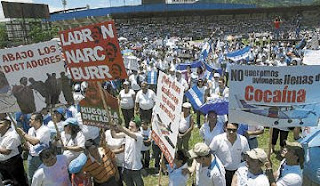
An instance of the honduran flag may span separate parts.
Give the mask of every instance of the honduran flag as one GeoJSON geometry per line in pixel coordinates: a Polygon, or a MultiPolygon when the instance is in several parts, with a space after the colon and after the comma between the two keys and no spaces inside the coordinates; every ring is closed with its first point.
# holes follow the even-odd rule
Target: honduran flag
{"type": "Polygon", "coordinates": [[[196,68],[202,66],[202,62],[200,61],[195,61],[197,62],[187,63],[180,64],[176,66],[176,70],[183,71],[181,70],[186,70],[189,65],[191,68],[196,68]]]}
{"type": "Polygon", "coordinates": [[[245,59],[247,60],[248,56],[249,58],[250,48],[252,47],[248,46],[244,48],[233,52],[231,52],[227,54],[226,55],[227,58],[235,62],[240,61],[240,60],[245,59]]]}
{"type": "Polygon", "coordinates": [[[209,80],[213,78],[213,74],[212,72],[216,73],[216,72],[220,74],[221,77],[222,75],[222,71],[221,67],[220,69],[213,69],[215,68],[210,65],[204,62],[203,64],[205,65],[206,69],[206,78],[209,80]]]}
{"type": "Polygon", "coordinates": [[[189,100],[191,104],[195,110],[199,110],[202,105],[203,105],[204,101],[204,96],[201,91],[200,91],[196,85],[194,86],[185,93],[185,95],[189,100]]]}
{"type": "Polygon", "coordinates": [[[149,71],[147,75],[147,83],[153,85],[157,84],[157,72],[155,71],[149,71]]]}
{"type": "Polygon", "coordinates": [[[206,42],[205,41],[204,47],[203,45],[200,57],[201,60],[205,60],[208,56],[211,51],[212,51],[211,46],[212,42],[210,41],[206,42]]]}

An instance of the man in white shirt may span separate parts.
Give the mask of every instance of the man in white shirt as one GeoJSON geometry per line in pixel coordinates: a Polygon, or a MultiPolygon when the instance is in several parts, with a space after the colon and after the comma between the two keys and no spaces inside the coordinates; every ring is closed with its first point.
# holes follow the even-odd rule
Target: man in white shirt
{"type": "Polygon", "coordinates": [[[56,185],[63,186],[71,186],[71,183],[69,178],[68,167],[68,162],[67,158],[63,155],[55,155],[55,153],[52,149],[45,145],[40,145],[35,148],[39,155],[40,159],[42,163],[39,167],[39,168],[35,173],[32,180],[32,185],[30,186],[58,186],[56,185]]]}
{"type": "Polygon", "coordinates": [[[266,169],[266,174],[268,177],[271,186],[301,186],[303,182],[302,181],[302,169],[304,161],[304,150],[299,142],[287,142],[286,140],[286,143],[284,155],[285,159],[281,162],[278,171],[274,173],[270,163],[269,162],[265,164],[267,171],[266,169]]]}
{"type": "Polygon", "coordinates": [[[218,157],[212,154],[210,154],[210,148],[204,143],[197,143],[192,150],[189,151],[189,153],[190,157],[194,159],[193,166],[189,169],[184,169],[189,172],[189,173],[194,172],[194,168],[196,171],[196,185],[199,186],[224,186],[226,185],[225,176],[225,170],[222,163],[221,162],[218,157]]]}
{"type": "Polygon", "coordinates": [[[143,186],[144,184],[141,174],[141,170],[143,166],[141,160],[142,156],[141,151],[143,143],[143,137],[139,131],[140,126],[141,124],[141,120],[137,117],[129,123],[129,129],[125,128],[120,125],[111,125],[114,129],[121,132],[122,133],[117,133],[116,134],[114,130],[111,131],[112,137],[117,138],[125,138],[124,161],[124,168],[125,168],[123,173],[124,177],[124,182],[125,182],[127,186],[143,186]]]}
{"type": "Polygon", "coordinates": [[[136,104],[135,107],[136,114],[140,114],[141,119],[144,120],[148,121],[150,124],[152,115],[152,110],[155,104],[155,94],[152,90],[148,88],[148,86],[146,82],[142,82],[141,85],[141,90],[137,92],[135,103],[136,104]]]}
{"type": "Polygon", "coordinates": [[[238,124],[232,123],[227,123],[226,128],[226,132],[215,137],[213,139],[209,147],[210,147],[212,153],[218,155],[216,156],[220,159],[224,166],[226,170],[226,184],[227,186],[231,185],[233,175],[238,168],[241,162],[242,157],[242,153],[243,154],[250,150],[249,147],[247,140],[244,136],[237,134],[238,126],[238,124]]]}
{"type": "Polygon", "coordinates": [[[242,185],[251,186],[269,186],[269,181],[267,177],[263,172],[262,167],[267,160],[267,155],[264,151],[264,150],[259,148],[255,148],[247,152],[246,164],[238,168],[238,169],[234,175],[233,178],[232,182],[232,186],[244,186],[242,185]]]}
{"type": "Polygon", "coordinates": [[[224,125],[220,118],[218,119],[217,113],[213,111],[209,111],[207,115],[207,122],[202,125],[199,132],[200,132],[200,136],[201,136],[205,144],[210,145],[210,144],[214,137],[220,134],[224,133],[224,125]]]}
{"type": "Polygon", "coordinates": [[[29,150],[28,165],[28,178],[30,184],[33,176],[33,175],[40,165],[41,163],[39,156],[39,155],[35,150],[36,147],[42,144],[47,145],[49,145],[51,132],[47,126],[43,125],[43,116],[39,113],[33,113],[31,116],[30,120],[30,124],[31,128],[29,130],[27,135],[22,129],[18,128],[17,131],[24,139],[26,141],[25,145],[28,150],[29,150]]]}
{"type": "Polygon", "coordinates": [[[12,180],[15,186],[16,185],[27,186],[28,184],[25,175],[25,173],[23,165],[23,161],[19,152],[18,148],[21,144],[20,139],[17,133],[11,127],[11,121],[7,119],[2,119],[0,122],[0,171],[3,180],[12,180]]]}

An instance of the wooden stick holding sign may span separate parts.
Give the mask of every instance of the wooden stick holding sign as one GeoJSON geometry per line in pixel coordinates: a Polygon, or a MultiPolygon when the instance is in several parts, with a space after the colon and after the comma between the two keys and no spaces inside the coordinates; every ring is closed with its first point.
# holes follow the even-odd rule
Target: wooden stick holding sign
{"type": "Polygon", "coordinates": [[[108,106],[105,99],[105,95],[103,91],[101,82],[97,82],[98,87],[100,95],[102,99],[103,105],[106,112],[106,115],[108,119],[108,120],[110,124],[111,119],[112,119],[110,115],[108,106]]]}
{"type": "Polygon", "coordinates": [[[61,138],[61,134],[56,123],[56,119],[54,119],[55,116],[54,115],[53,108],[50,108],[50,113],[52,117],[52,121],[53,121],[57,136],[56,137],[60,142],[63,148],[64,144],[61,138]]]}
{"type": "MultiPolygon", "coordinates": [[[[12,122],[12,123],[14,127],[16,131],[18,127],[16,121],[15,119],[14,121],[14,119],[11,114],[12,113],[8,113],[7,116],[9,117],[12,122]]],[[[21,136],[20,136],[21,138],[23,137],[21,136]]],[[[19,132],[18,134],[20,135],[19,132]]]]}
{"type": "Polygon", "coordinates": [[[268,148],[268,152],[267,156],[269,161],[271,160],[271,155],[272,143],[272,139],[273,127],[270,127],[269,130],[270,130],[269,133],[269,141],[268,148]]]}
{"type": "Polygon", "coordinates": [[[163,153],[161,153],[160,163],[159,174],[158,182],[158,186],[161,186],[161,180],[162,172],[162,168],[163,164],[162,166],[163,162],[163,153]]]}

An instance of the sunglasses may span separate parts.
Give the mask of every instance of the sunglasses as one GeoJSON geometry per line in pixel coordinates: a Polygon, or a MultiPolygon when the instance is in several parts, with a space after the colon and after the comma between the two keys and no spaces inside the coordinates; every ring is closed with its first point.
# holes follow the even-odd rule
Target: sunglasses
{"type": "Polygon", "coordinates": [[[233,131],[231,132],[237,132],[237,129],[233,129],[227,128],[227,131],[229,132],[233,131]]]}

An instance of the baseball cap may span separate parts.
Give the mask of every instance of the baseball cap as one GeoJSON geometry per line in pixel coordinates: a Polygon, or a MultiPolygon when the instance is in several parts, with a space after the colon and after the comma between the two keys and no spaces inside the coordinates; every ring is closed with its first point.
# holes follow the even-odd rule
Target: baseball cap
{"type": "Polygon", "coordinates": [[[194,158],[207,156],[210,152],[210,148],[204,143],[198,143],[193,147],[194,148],[188,151],[190,158],[194,158]]]}
{"type": "Polygon", "coordinates": [[[58,112],[59,114],[64,115],[65,113],[65,112],[64,108],[56,108],[58,109],[54,110],[54,112],[58,112]]]}
{"type": "Polygon", "coordinates": [[[76,118],[69,118],[65,120],[63,124],[65,125],[63,126],[70,125],[68,124],[73,125],[79,125],[79,124],[76,118]]]}
{"type": "Polygon", "coordinates": [[[49,146],[45,144],[41,143],[36,145],[35,144],[34,149],[35,153],[39,155],[42,151],[48,148],[49,148],[49,146]]]}
{"type": "Polygon", "coordinates": [[[251,150],[246,152],[248,156],[252,159],[258,160],[262,162],[263,163],[267,162],[268,161],[267,156],[267,155],[263,149],[259,148],[253,148],[255,149],[251,149],[251,150]]]}
{"type": "Polygon", "coordinates": [[[130,82],[126,81],[122,84],[127,85],[129,85],[129,83],[130,82]]]}
{"type": "Polygon", "coordinates": [[[191,108],[191,104],[188,102],[184,102],[186,103],[183,103],[182,107],[185,108],[191,108]]]}
{"type": "Polygon", "coordinates": [[[87,160],[87,156],[83,153],[81,153],[78,157],[71,161],[69,165],[69,169],[68,167],[70,173],[73,174],[71,173],[76,173],[80,172],[84,165],[86,164],[87,160]]]}
{"type": "Polygon", "coordinates": [[[218,73],[214,73],[214,77],[218,77],[219,79],[220,75],[219,73],[218,73]]]}

